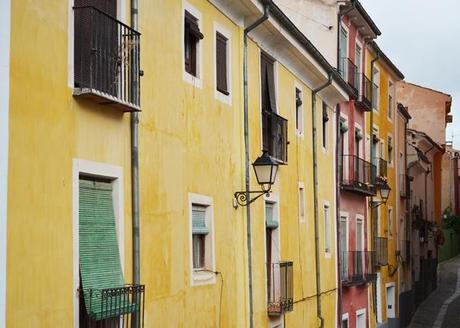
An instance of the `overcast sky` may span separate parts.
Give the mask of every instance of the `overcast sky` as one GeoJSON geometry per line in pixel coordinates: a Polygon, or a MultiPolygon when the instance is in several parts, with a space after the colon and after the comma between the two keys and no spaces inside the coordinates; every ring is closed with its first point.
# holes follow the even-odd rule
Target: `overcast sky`
{"type": "Polygon", "coordinates": [[[454,123],[448,124],[446,140],[451,140],[454,133],[454,146],[460,150],[460,21],[459,17],[460,11],[460,0],[359,0],[382,32],[377,41],[381,48],[403,73],[406,81],[435,89],[451,95],[453,99],[451,113],[454,117],[454,123]]]}

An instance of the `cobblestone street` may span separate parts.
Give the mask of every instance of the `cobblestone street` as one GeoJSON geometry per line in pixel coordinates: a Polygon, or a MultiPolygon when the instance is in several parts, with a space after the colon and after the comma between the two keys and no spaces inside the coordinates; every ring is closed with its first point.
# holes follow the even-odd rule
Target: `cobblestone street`
{"type": "Polygon", "coordinates": [[[444,328],[449,328],[460,327],[460,255],[439,265],[439,282],[438,287],[419,307],[411,321],[410,328],[423,328],[427,327],[444,328]]]}

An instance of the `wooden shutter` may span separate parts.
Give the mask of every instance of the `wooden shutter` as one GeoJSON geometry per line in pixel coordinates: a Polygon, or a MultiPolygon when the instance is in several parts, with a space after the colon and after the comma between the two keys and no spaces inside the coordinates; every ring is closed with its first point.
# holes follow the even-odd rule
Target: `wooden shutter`
{"type": "Polygon", "coordinates": [[[81,281],[85,304],[88,314],[98,320],[104,319],[103,315],[111,316],[128,312],[134,310],[129,308],[133,306],[126,302],[110,305],[110,311],[107,311],[107,304],[101,305],[102,300],[100,290],[111,288],[124,287],[124,280],[121,267],[112,196],[112,185],[108,183],[85,180],[80,180],[79,193],[79,264],[81,281]],[[106,310],[102,315],[101,311],[102,307],[106,310]]]}
{"type": "Polygon", "coordinates": [[[229,94],[228,90],[227,81],[227,43],[228,39],[217,31],[216,36],[216,74],[217,90],[227,95],[229,94]]]}
{"type": "Polygon", "coordinates": [[[184,47],[185,51],[184,56],[185,70],[192,75],[197,76],[196,64],[197,60],[197,51],[196,49],[198,41],[204,38],[204,36],[200,31],[198,23],[198,19],[191,14],[187,11],[185,11],[184,20],[184,47]]]}
{"type": "Polygon", "coordinates": [[[107,93],[114,96],[118,95],[118,36],[116,19],[117,15],[117,0],[75,0],[74,21],[74,83],[75,87],[86,88],[90,88],[107,93]],[[78,7],[93,7],[112,17],[108,17],[91,8],[82,8],[78,9],[78,7]]]}

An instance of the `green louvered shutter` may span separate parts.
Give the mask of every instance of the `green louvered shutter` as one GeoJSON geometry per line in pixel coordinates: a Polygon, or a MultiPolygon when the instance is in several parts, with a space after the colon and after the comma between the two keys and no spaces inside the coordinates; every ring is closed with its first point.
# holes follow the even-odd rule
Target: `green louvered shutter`
{"type": "Polygon", "coordinates": [[[79,249],[80,271],[82,286],[86,308],[89,315],[97,320],[99,320],[133,311],[132,306],[126,302],[117,302],[112,305],[107,306],[106,301],[102,300],[99,291],[103,289],[123,287],[124,281],[121,266],[116,230],[112,196],[112,185],[108,183],[85,180],[80,180],[79,194],[79,249]]]}
{"type": "Polygon", "coordinates": [[[266,227],[269,228],[274,229],[278,228],[278,223],[274,218],[274,205],[271,203],[266,203],[265,206],[265,211],[266,227]]]}
{"type": "Polygon", "coordinates": [[[198,205],[192,205],[192,233],[195,234],[207,234],[209,233],[209,229],[206,225],[206,206],[198,205]]]}

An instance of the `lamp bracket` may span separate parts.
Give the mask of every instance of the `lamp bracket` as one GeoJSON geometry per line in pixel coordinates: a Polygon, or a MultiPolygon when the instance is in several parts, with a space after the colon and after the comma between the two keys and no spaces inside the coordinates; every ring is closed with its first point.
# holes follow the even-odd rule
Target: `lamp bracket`
{"type": "Polygon", "coordinates": [[[386,204],[386,201],[372,201],[369,203],[371,208],[377,208],[381,205],[386,204]]]}
{"type": "Polygon", "coordinates": [[[247,206],[259,198],[264,195],[269,196],[270,196],[270,188],[269,190],[253,191],[238,191],[234,193],[234,197],[238,205],[243,206],[247,206]],[[257,196],[248,199],[249,194],[256,194],[257,196]]]}

